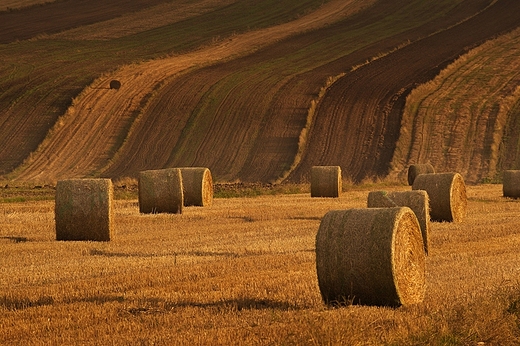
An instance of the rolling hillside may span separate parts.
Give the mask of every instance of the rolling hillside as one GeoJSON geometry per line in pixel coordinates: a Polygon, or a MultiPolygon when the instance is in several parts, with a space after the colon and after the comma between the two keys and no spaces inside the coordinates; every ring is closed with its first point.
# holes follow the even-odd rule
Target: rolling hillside
{"type": "MultiPolygon", "coordinates": [[[[513,0],[371,1],[347,0],[283,2],[219,1],[197,1],[198,7],[182,2],[177,10],[177,21],[135,32],[136,26],[126,27],[122,19],[135,14],[103,12],[99,17],[85,15],[83,26],[74,29],[66,19],[49,29],[33,27],[21,36],[17,25],[1,30],[0,56],[7,62],[0,70],[0,144],[4,149],[0,154],[0,171],[7,179],[52,182],[62,178],[92,176],[135,177],[140,170],[177,166],[205,166],[211,169],[217,181],[270,182],[306,182],[312,165],[341,165],[345,178],[358,182],[367,178],[388,176],[401,129],[401,119],[407,95],[417,86],[430,80],[462,54],[492,38],[515,29],[520,23],[520,2],[513,0]],[[122,86],[119,90],[108,89],[108,82],[113,79],[121,80],[122,86]],[[99,33],[111,27],[103,24],[110,20],[114,27],[112,33],[99,33]],[[32,38],[24,41],[10,41],[9,37],[32,38]]],[[[141,1],[136,13],[154,13],[152,9],[169,5],[164,1],[141,1]]],[[[29,8],[0,14],[0,19],[16,15],[19,21],[35,11],[29,8]]],[[[42,10],[58,5],[74,13],[74,0],[38,6],[42,10]]],[[[461,145],[453,150],[463,157],[468,146],[461,145]]],[[[479,179],[486,176],[485,167],[479,165],[479,179]]]]}

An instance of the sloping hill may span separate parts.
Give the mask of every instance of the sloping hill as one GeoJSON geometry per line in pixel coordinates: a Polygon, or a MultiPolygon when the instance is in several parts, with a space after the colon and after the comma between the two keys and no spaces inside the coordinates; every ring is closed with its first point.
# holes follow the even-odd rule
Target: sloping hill
{"type": "Polygon", "coordinates": [[[179,55],[126,66],[95,80],[75,101],[31,157],[9,177],[17,179],[51,181],[68,177],[93,176],[123,177],[134,176],[143,169],[193,165],[210,167],[217,181],[306,181],[311,165],[342,165],[344,176],[355,181],[388,174],[400,128],[402,109],[407,95],[413,87],[431,79],[444,67],[469,49],[499,34],[512,30],[520,24],[520,2],[512,0],[379,1],[366,9],[367,1],[332,0],[316,11],[288,24],[231,36],[227,39],[218,38],[209,47],[179,55]],[[105,89],[111,79],[122,80],[123,86],[118,91],[105,89]]]}
{"type": "Polygon", "coordinates": [[[431,81],[418,87],[409,95],[403,116],[400,134],[392,161],[392,176],[405,176],[406,166],[416,162],[430,162],[440,171],[456,171],[464,175],[466,181],[472,183],[484,181],[500,181],[503,170],[520,168],[519,134],[520,104],[520,28],[512,32],[489,41],[464,55],[431,81]]]}
{"type": "MultiPolygon", "coordinates": [[[[60,125],[58,118],[66,112],[72,100],[96,78],[121,66],[145,60],[191,51],[199,47],[213,44],[217,41],[253,29],[259,29],[286,22],[314,9],[321,4],[322,0],[296,0],[280,2],[276,0],[266,0],[259,2],[252,0],[231,1],[205,0],[176,1],[178,13],[174,22],[156,28],[144,27],[142,32],[107,40],[84,40],[85,36],[90,33],[92,26],[86,26],[80,40],[72,40],[68,37],[60,39],[60,35],[42,36],[25,41],[17,41],[0,46],[0,126],[0,174],[4,175],[11,172],[33,153],[47,136],[50,128],[60,125]],[[193,11],[193,5],[199,5],[198,11],[193,11]]],[[[76,1],[66,1],[71,11],[75,10],[76,1]]],[[[154,6],[138,12],[142,14],[156,11],[154,6]]],[[[4,16],[10,13],[0,13],[0,23],[4,16]]],[[[28,30],[33,32],[31,25],[26,25],[28,30]]],[[[43,12],[47,4],[40,7],[43,12]]],[[[52,152],[53,157],[59,153],[52,152]]],[[[21,22],[29,23],[20,18],[21,22]]],[[[19,12],[26,13],[26,9],[19,12]]]]}
{"type": "Polygon", "coordinates": [[[293,172],[291,178],[296,180],[305,175],[312,165],[334,164],[340,165],[354,181],[359,181],[366,177],[388,175],[392,157],[399,134],[402,110],[407,94],[418,83],[424,83],[440,72],[440,70],[469,48],[499,34],[516,28],[520,23],[520,2],[509,0],[495,2],[473,15],[467,11],[468,19],[446,29],[420,39],[394,52],[348,74],[332,85],[318,107],[316,118],[310,133],[310,138],[299,168],[293,172]]]}

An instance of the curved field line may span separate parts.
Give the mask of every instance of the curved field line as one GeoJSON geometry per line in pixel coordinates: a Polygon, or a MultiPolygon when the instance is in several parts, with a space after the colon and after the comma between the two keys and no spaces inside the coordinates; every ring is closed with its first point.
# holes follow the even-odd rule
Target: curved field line
{"type": "MultiPolygon", "coordinates": [[[[480,182],[484,179],[494,179],[502,169],[508,169],[512,167],[500,167],[499,157],[508,156],[500,153],[507,148],[501,144],[507,131],[507,124],[514,115],[510,111],[520,99],[520,28],[511,33],[485,43],[466,54],[445,69],[432,81],[416,88],[408,98],[402,121],[400,136],[392,162],[392,175],[402,176],[407,166],[414,162],[430,162],[440,171],[460,171],[470,183],[480,182]],[[438,121],[440,113],[445,115],[445,121],[438,121]]],[[[507,138],[504,142],[510,141],[514,142],[516,138],[507,138]]]]}
{"type": "Polygon", "coordinates": [[[109,20],[72,29],[56,34],[49,36],[53,38],[75,40],[105,40],[117,38],[129,35],[178,22],[213,10],[217,8],[227,6],[239,0],[200,0],[196,2],[189,0],[183,0],[168,3],[164,3],[135,12],[129,13],[109,20]]]}
{"type": "Polygon", "coordinates": [[[327,3],[317,10],[295,21],[274,27],[239,35],[219,44],[186,54],[124,67],[110,75],[102,76],[82,92],[45,141],[25,164],[17,172],[17,179],[51,181],[65,177],[78,177],[91,175],[101,168],[113,154],[121,137],[126,135],[124,131],[127,123],[132,121],[135,112],[139,111],[146,99],[163,80],[194,67],[206,65],[248,53],[268,44],[300,32],[318,28],[341,19],[367,6],[370,2],[359,0],[334,0],[327,3]],[[122,86],[118,91],[106,89],[111,79],[121,80],[122,86]]]}
{"type": "Polygon", "coordinates": [[[17,40],[25,40],[40,35],[46,35],[55,33],[76,27],[111,19],[129,13],[166,2],[168,0],[114,0],[110,1],[100,0],[91,0],[89,1],[50,1],[43,4],[34,4],[31,6],[12,11],[0,12],[0,43],[6,43],[13,42],[17,40]]]}
{"type": "MultiPolygon", "coordinates": [[[[380,3],[357,16],[320,30],[295,37],[243,58],[197,70],[165,82],[143,112],[111,166],[102,174],[111,177],[134,175],[139,169],[194,165],[210,167],[219,181],[281,181],[297,155],[298,141],[303,144],[302,133],[309,118],[306,108],[328,78],[358,65],[368,57],[383,57],[382,51],[395,51],[393,47],[402,47],[412,41],[454,25],[489,3],[483,0],[476,7],[473,2],[460,8],[455,13],[447,12],[455,6],[449,3],[439,7],[429,4],[428,9],[436,8],[435,22],[430,15],[417,19],[410,9],[427,13],[417,2],[412,5],[406,1],[380,3]],[[419,29],[400,24],[404,21],[394,18],[412,18],[421,23],[428,21],[419,29]],[[352,35],[351,29],[371,27],[375,22],[380,26],[375,30],[361,30],[362,35],[352,35]],[[142,144],[142,137],[161,148],[155,151],[148,145],[142,144]],[[368,46],[358,43],[369,41],[370,36],[375,37],[376,42],[368,46]],[[192,103],[185,103],[184,99],[192,97],[192,103]],[[229,89],[234,86],[235,91],[230,94],[229,89]],[[201,90],[199,84],[206,87],[201,90]]],[[[368,127],[375,141],[382,138],[374,136],[376,129],[375,124],[368,127]]],[[[319,138],[327,138],[330,144],[333,137],[324,130],[319,138]]],[[[324,113],[324,122],[330,118],[324,113]]]]}
{"type": "Polygon", "coordinates": [[[498,34],[514,29],[520,22],[520,3],[512,0],[489,1],[490,6],[483,6],[484,11],[477,10],[474,15],[455,25],[412,43],[393,53],[348,74],[331,86],[317,110],[318,115],[311,129],[307,149],[301,163],[290,176],[289,180],[301,180],[313,165],[340,165],[345,175],[355,181],[360,181],[368,177],[387,176],[391,159],[399,133],[401,109],[404,105],[404,98],[415,83],[427,80],[437,73],[442,66],[455,59],[461,52],[498,34]]]}

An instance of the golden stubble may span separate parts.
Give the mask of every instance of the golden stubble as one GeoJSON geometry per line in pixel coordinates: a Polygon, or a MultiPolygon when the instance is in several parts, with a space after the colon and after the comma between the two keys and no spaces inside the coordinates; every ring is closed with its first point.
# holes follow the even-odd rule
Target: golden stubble
{"type": "MultiPolygon", "coordinates": [[[[369,189],[346,189],[339,198],[311,198],[309,194],[262,196],[251,198],[217,198],[210,207],[186,207],[182,214],[139,214],[137,200],[116,200],[114,208],[115,237],[109,242],[55,242],[53,201],[0,204],[0,344],[198,344],[368,344],[434,342],[450,339],[472,342],[485,341],[506,344],[518,336],[513,316],[505,312],[512,292],[518,297],[520,226],[517,215],[520,210],[520,201],[501,197],[501,185],[468,186],[468,217],[461,223],[431,223],[430,246],[426,262],[426,290],[424,302],[415,306],[395,309],[360,306],[329,308],[322,302],[317,282],[315,256],[315,239],[322,217],[331,210],[365,207],[369,189]]],[[[386,187],[390,190],[410,190],[408,186],[386,187]]]]}

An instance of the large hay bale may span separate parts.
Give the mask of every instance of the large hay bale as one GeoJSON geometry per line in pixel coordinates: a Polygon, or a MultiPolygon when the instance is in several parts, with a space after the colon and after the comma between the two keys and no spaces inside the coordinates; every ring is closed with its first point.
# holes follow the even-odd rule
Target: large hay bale
{"type": "Polygon", "coordinates": [[[425,253],[428,253],[429,241],[430,215],[429,199],[426,191],[420,190],[413,191],[394,191],[390,192],[384,191],[372,191],[368,193],[367,206],[368,208],[409,207],[415,214],[418,220],[421,230],[424,246],[425,253]]]}
{"type": "Polygon", "coordinates": [[[520,170],[507,170],[503,172],[503,196],[506,197],[516,198],[520,198],[520,170]]]}
{"type": "Polygon", "coordinates": [[[110,179],[73,179],[71,180],[62,180],[57,182],[55,200],[55,214],[56,240],[108,241],[111,240],[113,212],[113,187],[110,179]]]}
{"type": "Polygon", "coordinates": [[[139,174],[138,187],[139,208],[141,213],[182,213],[184,198],[181,170],[177,168],[168,168],[166,169],[141,171],[139,174]]]}
{"type": "Polygon", "coordinates": [[[311,197],[339,197],[342,187],[341,168],[338,166],[313,166],[311,169],[311,197]]]}
{"type": "Polygon", "coordinates": [[[212,204],[213,200],[213,182],[211,173],[208,168],[198,167],[180,167],[184,192],[184,206],[208,206],[212,204]]]}
{"type": "Polygon", "coordinates": [[[419,223],[413,211],[407,207],[396,207],[392,208],[378,208],[337,210],[328,212],[322,219],[316,238],[316,264],[319,288],[324,302],[331,305],[348,303],[383,306],[395,306],[416,304],[423,300],[425,289],[425,255],[419,223]]]}
{"type": "Polygon", "coordinates": [[[462,176],[458,173],[435,173],[431,174],[422,174],[417,176],[412,186],[412,190],[424,190],[428,193],[430,205],[430,214],[432,222],[433,221],[462,222],[466,216],[467,202],[466,188],[462,176]]]}
{"type": "Polygon", "coordinates": [[[428,174],[435,173],[435,170],[433,166],[429,163],[425,164],[416,164],[409,166],[408,171],[408,183],[411,187],[412,186],[415,179],[418,175],[423,174],[428,174]]]}

